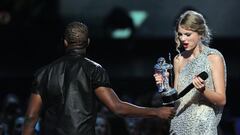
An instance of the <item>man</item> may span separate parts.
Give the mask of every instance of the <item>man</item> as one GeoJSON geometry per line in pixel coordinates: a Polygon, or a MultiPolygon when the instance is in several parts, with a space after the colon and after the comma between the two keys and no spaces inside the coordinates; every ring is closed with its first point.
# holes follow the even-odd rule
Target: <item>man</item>
{"type": "Polygon", "coordinates": [[[94,135],[96,115],[95,102],[97,97],[102,102],[113,112],[118,115],[127,116],[153,117],[157,117],[165,119],[170,119],[175,115],[175,109],[166,107],[158,108],[152,108],[140,107],[120,100],[113,90],[110,85],[109,78],[105,70],[97,63],[85,57],[86,49],[89,44],[88,31],[87,26],[79,22],[71,22],[66,28],[64,36],[64,42],[66,49],[66,55],[60,58],[48,65],[42,68],[35,74],[34,85],[26,115],[24,127],[23,131],[23,135],[33,135],[35,123],[38,119],[41,110],[43,110],[41,134],[48,135],[94,135]]]}

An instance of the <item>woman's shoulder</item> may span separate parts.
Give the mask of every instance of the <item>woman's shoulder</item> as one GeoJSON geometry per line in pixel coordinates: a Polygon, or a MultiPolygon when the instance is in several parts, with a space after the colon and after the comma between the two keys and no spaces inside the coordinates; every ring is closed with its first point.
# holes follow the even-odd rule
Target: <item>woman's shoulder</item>
{"type": "Polygon", "coordinates": [[[177,61],[181,61],[185,58],[183,57],[187,57],[187,53],[188,52],[184,51],[180,53],[175,56],[174,59],[177,63],[177,61]]]}
{"type": "Polygon", "coordinates": [[[182,60],[181,59],[184,57],[180,54],[177,54],[174,58],[174,62],[178,62],[182,60]]]}
{"type": "Polygon", "coordinates": [[[175,68],[180,66],[184,58],[182,54],[177,54],[174,58],[174,66],[175,68]]]}
{"type": "Polygon", "coordinates": [[[213,62],[218,62],[216,63],[220,62],[224,62],[224,57],[220,51],[214,48],[212,48],[208,47],[208,50],[205,52],[207,52],[207,56],[210,61],[213,62]]]}
{"type": "Polygon", "coordinates": [[[208,56],[213,55],[217,55],[221,57],[223,57],[222,53],[218,50],[214,48],[206,47],[205,48],[206,50],[205,51],[208,56]]]}

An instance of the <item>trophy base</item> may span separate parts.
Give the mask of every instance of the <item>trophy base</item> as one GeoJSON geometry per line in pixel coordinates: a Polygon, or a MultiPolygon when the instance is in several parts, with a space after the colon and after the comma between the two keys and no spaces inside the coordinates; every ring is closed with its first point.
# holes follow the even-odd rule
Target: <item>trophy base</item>
{"type": "Polygon", "coordinates": [[[167,90],[161,93],[163,103],[161,104],[164,106],[174,106],[175,102],[178,98],[178,94],[176,90],[173,88],[168,90],[167,90]]]}

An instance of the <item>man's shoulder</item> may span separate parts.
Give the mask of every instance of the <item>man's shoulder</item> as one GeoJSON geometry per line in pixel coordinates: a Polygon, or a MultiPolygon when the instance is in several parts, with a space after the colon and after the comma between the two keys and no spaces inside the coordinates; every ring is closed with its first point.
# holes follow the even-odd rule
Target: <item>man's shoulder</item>
{"type": "MultiPolygon", "coordinates": [[[[36,70],[35,74],[34,74],[35,76],[42,75],[45,73],[46,73],[50,71],[53,69],[57,68],[58,69],[62,67],[64,67],[62,66],[70,61],[67,60],[70,60],[65,58],[67,57],[61,57],[57,59],[48,64],[45,65],[36,70]]],[[[84,69],[90,70],[101,69],[103,68],[101,64],[97,63],[97,62],[86,57],[82,57],[81,60],[79,59],[74,62],[79,61],[80,64],[79,65],[83,66],[84,69]]]]}
{"type": "Polygon", "coordinates": [[[63,58],[64,57],[61,57],[49,63],[42,66],[36,70],[35,75],[41,74],[49,70],[49,68],[55,65],[60,62],[63,58]]]}
{"type": "Polygon", "coordinates": [[[35,71],[34,76],[36,76],[43,75],[47,70],[48,72],[49,65],[50,64],[46,65],[45,65],[39,68],[35,71]]]}
{"type": "Polygon", "coordinates": [[[95,61],[88,58],[84,58],[84,62],[89,66],[98,67],[102,67],[101,64],[100,64],[95,61]]]}

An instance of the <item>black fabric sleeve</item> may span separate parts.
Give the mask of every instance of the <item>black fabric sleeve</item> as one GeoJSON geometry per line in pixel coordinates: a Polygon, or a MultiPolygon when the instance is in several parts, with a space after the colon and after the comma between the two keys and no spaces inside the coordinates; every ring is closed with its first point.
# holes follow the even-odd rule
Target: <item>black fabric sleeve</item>
{"type": "Polygon", "coordinates": [[[37,71],[34,75],[32,83],[31,92],[32,93],[36,94],[40,94],[43,89],[42,87],[44,86],[43,83],[44,85],[44,81],[46,81],[46,79],[45,70],[41,69],[37,71]]]}
{"type": "Polygon", "coordinates": [[[93,89],[97,89],[95,88],[100,87],[102,86],[105,87],[109,87],[111,88],[110,80],[108,74],[106,70],[99,65],[98,65],[94,71],[92,77],[92,81],[93,89]]]}

